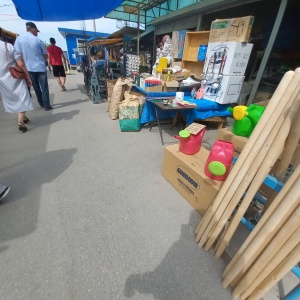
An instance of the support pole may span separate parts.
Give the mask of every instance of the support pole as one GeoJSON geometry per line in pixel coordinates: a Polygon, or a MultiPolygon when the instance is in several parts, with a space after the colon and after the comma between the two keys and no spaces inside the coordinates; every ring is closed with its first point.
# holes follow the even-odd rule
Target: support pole
{"type": "Polygon", "coordinates": [[[196,31],[200,31],[202,28],[202,15],[199,15],[198,20],[196,31]]]}
{"type": "Polygon", "coordinates": [[[138,21],[137,36],[137,54],[139,57],[140,47],[140,4],[138,4],[138,21]]]}

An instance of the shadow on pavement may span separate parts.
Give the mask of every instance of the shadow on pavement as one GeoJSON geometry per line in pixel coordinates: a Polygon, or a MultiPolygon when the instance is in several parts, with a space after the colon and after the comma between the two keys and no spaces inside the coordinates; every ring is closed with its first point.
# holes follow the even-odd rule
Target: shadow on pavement
{"type": "MultiPolygon", "coordinates": [[[[13,187],[10,192],[1,205],[0,216],[0,243],[17,238],[17,237],[27,235],[34,231],[36,226],[41,195],[41,189],[43,184],[52,182],[62,173],[69,168],[73,161],[73,155],[78,151],[74,148],[46,152],[28,159],[25,159],[9,166],[9,168],[1,170],[7,174],[6,181],[13,183],[13,187]]],[[[6,246],[1,246],[0,251],[4,251],[6,246]]]]}
{"type": "MultiPolygon", "coordinates": [[[[216,269],[216,264],[213,264],[214,257],[200,249],[195,242],[195,229],[199,221],[199,214],[194,211],[191,214],[189,224],[182,224],[180,239],[172,246],[160,264],[152,271],[146,272],[142,274],[132,274],[127,278],[124,289],[124,296],[130,298],[134,296],[136,292],[140,294],[147,294],[152,295],[154,299],[163,300],[190,299],[188,300],[211,299],[215,299],[211,292],[217,284],[221,290],[221,271],[216,269]],[[207,264],[203,265],[203,259],[198,258],[201,254],[207,256],[207,264]],[[212,280],[213,277],[215,281],[215,286],[212,280]]],[[[230,294],[224,295],[224,299],[231,299],[230,294]]]]}

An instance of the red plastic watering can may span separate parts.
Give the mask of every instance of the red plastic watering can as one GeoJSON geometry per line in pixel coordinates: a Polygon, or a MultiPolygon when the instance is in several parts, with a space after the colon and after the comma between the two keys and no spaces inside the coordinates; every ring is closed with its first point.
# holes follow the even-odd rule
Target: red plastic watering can
{"type": "Polygon", "coordinates": [[[181,136],[174,136],[174,138],[179,140],[180,142],[179,146],[179,150],[183,153],[188,155],[192,155],[198,152],[199,152],[204,134],[205,134],[205,129],[207,128],[203,128],[195,135],[191,134],[187,137],[185,138],[181,136]]]}
{"type": "Polygon", "coordinates": [[[221,140],[217,140],[214,144],[211,150],[204,169],[206,176],[219,181],[223,181],[227,178],[232,162],[234,151],[234,146],[232,143],[221,140]]]}

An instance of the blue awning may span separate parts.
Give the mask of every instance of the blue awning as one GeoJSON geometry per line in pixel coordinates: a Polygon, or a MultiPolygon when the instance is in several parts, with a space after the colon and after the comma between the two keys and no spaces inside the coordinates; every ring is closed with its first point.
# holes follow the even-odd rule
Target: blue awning
{"type": "Polygon", "coordinates": [[[27,20],[34,21],[71,21],[82,20],[97,19],[102,17],[110,12],[121,4],[124,0],[108,0],[104,1],[94,0],[90,0],[87,2],[76,0],[25,0],[12,0],[15,5],[18,14],[20,18],[27,20]]]}

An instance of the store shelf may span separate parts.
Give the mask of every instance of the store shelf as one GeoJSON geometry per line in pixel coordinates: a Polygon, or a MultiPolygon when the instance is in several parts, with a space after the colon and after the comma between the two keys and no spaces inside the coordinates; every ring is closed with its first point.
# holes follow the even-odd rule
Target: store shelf
{"type": "Polygon", "coordinates": [[[182,61],[182,68],[190,70],[191,73],[190,74],[194,76],[199,79],[200,79],[200,75],[203,73],[204,63],[205,62],[199,61],[182,61]]]}
{"type": "Polygon", "coordinates": [[[203,72],[204,62],[197,59],[200,45],[204,44],[208,44],[209,36],[210,32],[208,31],[197,31],[195,32],[187,32],[186,35],[184,48],[182,62],[182,67],[191,71],[191,75],[194,75],[198,79],[203,72]]]}
{"type": "Polygon", "coordinates": [[[187,59],[183,61],[190,62],[200,62],[197,60],[187,59]]]}

